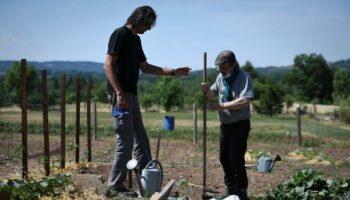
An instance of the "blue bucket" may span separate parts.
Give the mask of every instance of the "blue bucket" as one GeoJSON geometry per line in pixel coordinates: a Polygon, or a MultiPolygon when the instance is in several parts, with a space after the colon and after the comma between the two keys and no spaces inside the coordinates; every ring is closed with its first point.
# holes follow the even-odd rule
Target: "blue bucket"
{"type": "Polygon", "coordinates": [[[164,128],[165,130],[169,130],[170,131],[174,129],[175,121],[175,117],[171,116],[165,116],[164,121],[164,128]]]}

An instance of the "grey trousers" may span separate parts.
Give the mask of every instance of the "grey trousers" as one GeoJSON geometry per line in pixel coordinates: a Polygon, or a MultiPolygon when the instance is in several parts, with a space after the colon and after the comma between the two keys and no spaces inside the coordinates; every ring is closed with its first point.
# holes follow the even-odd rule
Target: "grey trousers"
{"type": "Polygon", "coordinates": [[[140,108],[137,96],[129,94],[131,95],[126,95],[126,100],[129,106],[129,115],[123,119],[122,125],[117,127],[115,130],[115,145],[116,145],[113,159],[112,168],[108,178],[107,187],[116,189],[124,187],[122,183],[126,180],[127,172],[126,164],[132,157],[138,160],[139,165],[139,171],[145,168],[145,167],[152,159],[149,140],[143,124],[140,108]]]}

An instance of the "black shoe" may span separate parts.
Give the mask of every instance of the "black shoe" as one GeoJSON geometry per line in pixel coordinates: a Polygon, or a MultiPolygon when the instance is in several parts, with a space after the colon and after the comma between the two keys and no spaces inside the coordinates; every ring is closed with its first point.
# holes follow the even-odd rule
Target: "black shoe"
{"type": "Polygon", "coordinates": [[[119,189],[113,188],[108,188],[106,191],[105,196],[109,198],[116,197],[123,197],[134,198],[138,197],[138,194],[136,192],[129,190],[125,188],[117,188],[119,189]]]}
{"type": "Polygon", "coordinates": [[[241,200],[249,200],[247,193],[248,192],[237,191],[237,194],[236,194],[239,198],[241,200]]]}

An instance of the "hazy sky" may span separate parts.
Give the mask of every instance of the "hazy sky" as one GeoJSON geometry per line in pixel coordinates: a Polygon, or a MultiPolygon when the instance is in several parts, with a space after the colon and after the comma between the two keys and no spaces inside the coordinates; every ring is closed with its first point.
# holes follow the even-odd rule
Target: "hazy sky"
{"type": "Polygon", "coordinates": [[[143,5],[150,5],[156,10],[158,17],[156,26],[152,30],[141,35],[142,44],[149,63],[161,66],[176,67],[187,65],[195,69],[201,69],[203,65],[203,53],[208,52],[208,67],[212,67],[215,57],[221,50],[229,49],[234,51],[239,62],[243,65],[248,59],[256,67],[262,67],[272,65],[279,66],[292,64],[295,55],[303,53],[315,53],[322,54],[327,61],[334,61],[350,58],[350,1],[346,0],[247,0],[243,1],[233,0],[153,0],[147,1],[123,0],[0,0],[0,60],[18,60],[22,58],[34,61],[47,61],[58,60],[103,62],[107,49],[107,45],[110,34],[117,28],[124,24],[127,18],[136,7],[143,5]]]}

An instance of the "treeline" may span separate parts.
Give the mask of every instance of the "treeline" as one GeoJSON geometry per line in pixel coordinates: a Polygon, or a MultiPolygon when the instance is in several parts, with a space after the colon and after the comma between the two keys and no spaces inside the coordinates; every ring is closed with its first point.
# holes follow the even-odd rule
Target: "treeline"
{"type": "MultiPolygon", "coordinates": [[[[257,112],[271,116],[281,112],[284,105],[287,109],[295,102],[321,104],[334,104],[341,105],[342,110],[350,110],[350,77],[349,72],[350,60],[337,62],[333,64],[329,64],[321,54],[301,54],[294,57],[293,66],[278,71],[278,73],[266,70],[261,74],[261,68],[255,68],[252,63],[248,61],[241,66],[241,69],[249,73],[253,80],[253,84],[255,96],[253,103],[257,112]]],[[[178,78],[172,77],[159,77],[147,75],[141,73],[139,83],[139,89],[138,93],[141,105],[146,110],[163,108],[167,111],[174,110],[190,109],[195,102],[200,108],[203,100],[199,85],[202,81],[202,71],[194,71],[190,76],[178,78]]],[[[66,74],[66,103],[74,103],[75,99],[75,80],[78,75],[81,81],[81,99],[85,100],[87,82],[92,81],[92,101],[101,102],[108,102],[105,94],[106,88],[106,80],[104,74],[92,73],[90,72],[80,73],[72,71],[66,74]]],[[[0,101],[1,105],[19,104],[21,100],[21,80],[20,63],[14,62],[11,66],[0,79],[0,101]]],[[[41,104],[41,73],[32,65],[27,65],[27,77],[28,83],[27,94],[28,104],[34,107],[41,104]]],[[[60,73],[49,72],[48,83],[48,89],[49,105],[55,105],[59,104],[60,98],[60,73]]],[[[218,73],[215,69],[211,68],[207,70],[207,81],[210,85],[214,82],[218,73]]]]}

